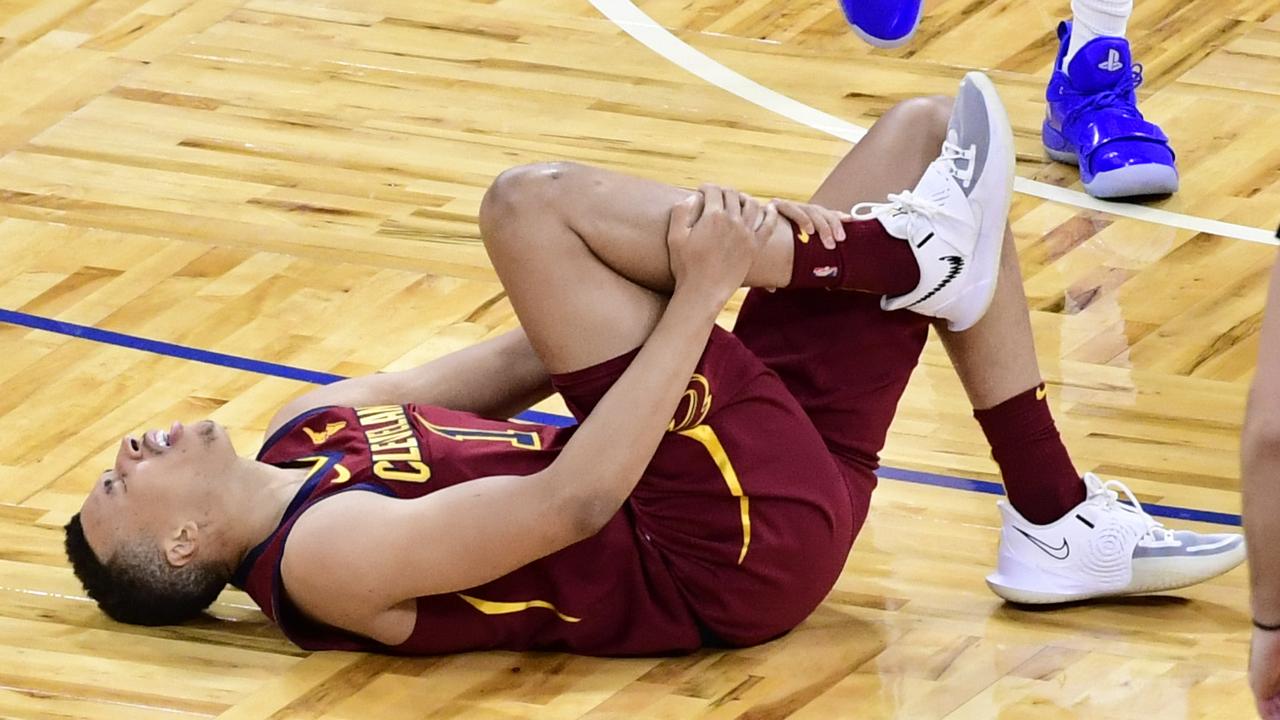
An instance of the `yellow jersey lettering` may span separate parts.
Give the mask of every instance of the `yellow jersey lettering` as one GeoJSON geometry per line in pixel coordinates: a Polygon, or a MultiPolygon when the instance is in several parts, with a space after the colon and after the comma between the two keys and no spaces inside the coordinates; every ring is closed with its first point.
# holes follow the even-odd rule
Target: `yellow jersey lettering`
{"type": "Polygon", "coordinates": [[[359,408],[356,409],[357,414],[363,426],[378,425],[390,422],[394,422],[397,418],[403,417],[403,409],[399,406],[373,406],[375,407],[359,408]]]}
{"type": "Polygon", "coordinates": [[[429,466],[422,461],[421,447],[402,406],[373,406],[364,408],[357,408],[356,412],[369,447],[375,477],[385,480],[422,483],[430,479],[431,474],[429,466]]]}
{"type": "MultiPolygon", "coordinates": [[[[389,423],[396,423],[403,413],[388,413],[381,413],[360,417],[361,424],[365,427],[380,426],[389,423]]],[[[388,428],[383,428],[384,432],[388,431],[388,428]]]]}
{"type": "Polygon", "coordinates": [[[404,464],[410,469],[395,469],[397,465],[389,461],[381,461],[374,464],[373,470],[375,475],[384,480],[391,480],[422,483],[430,479],[431,474],[428,466],[421,462],[409,462],[404,464]]]}
{"type": "Polygon", "coordinates": [[[389,438],[373,441],[370,446],[371,451],[376,453],[391,450],[410,448],[417,448],[418,442],[412,433],[405,433],[389,438]]]}
{"type": "Polygon", "coordinates": [[[419,448],[415,439],[412,447],[409,447],[402,452],[380,452],[374,453],[372,457],[376,461],[420,461],[421,457],[419,448]]]}
{"type": "Polygon", "coordinates": [[[412,431],[408,425],[399,423],[385,427],[373,429],[366,432],[366,437],[372,442],[383,442],[395,438],[411,435],[412,431]]]}

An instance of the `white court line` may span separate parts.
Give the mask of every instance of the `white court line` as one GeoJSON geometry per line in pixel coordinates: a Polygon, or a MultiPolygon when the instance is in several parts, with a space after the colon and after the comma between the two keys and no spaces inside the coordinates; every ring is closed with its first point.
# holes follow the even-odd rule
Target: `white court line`
{"type": "MultiPolygon", "coordinates": [[[[629,0],[589,0],[597,10],[637,41],[694,75],[756,105],[851,143],[857,143],[867,133],[865,129],[772,90],[730,69],[690,46],[659,25],[629,0]]],[[[1151,207],[1099,200],[1084,193],[1018,176],[1014,188],[1022,193],[1059,203],[1183,229],[1271,245],[1280,244],[1270,230],[1178,213],[1151,207]]]]}

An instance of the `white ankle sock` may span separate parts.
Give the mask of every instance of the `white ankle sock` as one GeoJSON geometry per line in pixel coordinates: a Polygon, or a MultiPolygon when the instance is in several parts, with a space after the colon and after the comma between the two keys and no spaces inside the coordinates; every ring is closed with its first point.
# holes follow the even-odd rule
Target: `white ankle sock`
{"type": "Polygon", "coordinates": [[[1067,52],[1064,58],[1061,69],[1065,72],[1069,63],[1079,49],[1089,41],[1097,37],[1124,37],[1133,8],[1133,0],[1072,0],[1073,26],[1067,52]]]}

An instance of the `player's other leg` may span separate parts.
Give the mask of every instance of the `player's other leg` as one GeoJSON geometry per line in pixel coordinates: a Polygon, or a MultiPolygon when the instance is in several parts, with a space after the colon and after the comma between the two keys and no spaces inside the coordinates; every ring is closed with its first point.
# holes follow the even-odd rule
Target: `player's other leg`
{"type": "Polygon", "coordinates": [[[929,319],[920,313],[945,319],[947,325],[961,330],[976,323],[990,303],[996,280],[1013,177],[1012,135],[994,88],[983,75],[967,76],[955,103],[943,98],[920,99],[897,105],[848,153],[815,194],[811,202],[833,208],[855,208],[855,214],[874,218],[897,243],[887,248],[848,241],[830,250],[799,235],[796,241],[792,280],[785,292],[751,292],[741,311],[735,333],[782,378],[822,434],[833,454],[845,461],[861,501],[865,503],[875,482],[874,470],[899,399],[927,338],[929,319]],[[900,269],[902,253],[912,260],[914,273],[900,272],[899,286],[881,296],[819,291],[833,286],[848,264],[890,261],[900,269]]]}
{"type": "Polygon", "coordinates": [[[846,18],[854,30],[864,41],[881,48],[892,48],[907,44],[918,28],[923,12],[923,0],[841,0],[841,6],[846,18]]]}
{"type": "Polygon", "coordinates": [[[1053,603],[1173,589],[1208,580],[1237,567],[1245,558],[1243,539],[1239,534],[1203,534],[1166,528],[1147,514],[1124,484],[1077,472],[1056,428],[1038,366],[1025,296],[1012,238],[1008,235],[995,297],[985,316],[970,330],[956,334],[939,325],[938,332],[963,383],[999,468],[1009,499],[999,503],[1002,527],[997,569],[987,580],[993,591],[1008,600],[1026,603],[1053,603]]]}
{"type": "Polygon", "coordinates": [[[1237,534],[1203,534],[1167,528],[1146,513],[1124,484],[1078,473],[1056,429],[1037,362],[1022,283],[1011,236],[1007,237],[1004,264],[993,303],[984,318],[966,333],[953,333],[940,326],[938,332],[975,409],[974,413],[992,448],[1009,499],[999,502],[1002,526],[996,571],[986,579],[995,594],[1015,602],[1045,604],[1168,590],[1203,582],[1233,569],[1244,560],[1243,538],[1237,534]]]}
{"type": "Polygon", "coordinates": [[[1062,23],[1058,29],[1060,47],[1046,92],[1048,111],[1041,135],[1049,156],[1058,161],[1079,165],[1082,181],[1089,194],[1102,198],[1166,194],[1178,189],[1178,174],[1169,139],[1158,126],[1145,119],[1137,107],[1136,89],[1142,82],[1142,66],[1134,63],[1125,33],[1134,0],[1072,0],[1073,21],[1062,23]]]}

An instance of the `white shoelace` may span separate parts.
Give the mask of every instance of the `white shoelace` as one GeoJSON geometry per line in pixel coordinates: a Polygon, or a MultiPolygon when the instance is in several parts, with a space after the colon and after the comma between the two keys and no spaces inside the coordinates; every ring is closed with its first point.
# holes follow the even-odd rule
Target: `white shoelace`
{"type": "Polygon", "coordinates": [[[1092,477],[1100,491],[1092,496],[1101,498],[1105,507],[1111,510],[1119,501],[1120,494],[1128,500],[1128,505],[1125,509],[1133,512],[1143,519],[1146,525],[1144,539],[1156,544],[1177,545],[1173,532],[1147,513],[1129,488],[1123,483],[1117,480],[1110,480],[1103,482],[1095,475],[1088,473],[1085,477],[1092,477]]]}
{"type": "Polygon", "coordinates": [[[887,215],[905,214],[907,218],[907,237],[912,239],[916,220],[922,216],[931,220],[944,210],[943,206],[929,199],[916,194],[911,190],[906,190],[901,193],[892,193],[887,196],[888,202],[883,203],[869,202],[858,203],[851,208],[850,214],[854,219],[861,220],[879,219],[887,215]]]}
{"type": "MultiPolygon", "coordinates": [[[[887,215],[903,214],[907,215],[907,236],[911,239],[917,217],[922,216],[931,220],[944,211],[944,206],[935,200],[917,194],[911,189],[889,194],[885,203],[868,202],[858,203],[851,208],[850,213],[854,218],[860,220],[879,219],[887,215]]],[[[977,147],[973,145],[966,149],[947,141],[943,142],[941,155],[932,163],[940,166],[942,171],[966,185],[970,182],[972,178],[977,147]],[[955,164],[958,159],[967,161],[967,168],[962,170],[955,164]]]]}
{"type": "Polygon", "coordinates": [[[972,180],[976,155],[976,145],[971,145],[967,148],[962,148],[948,141],[944,141],[942,148],[942,153],[935,162],[941,161],[948,173],[955,177],[966,188],[972,180]],[[966,169],[962,170],[956,164],[956,160],[966,160],[966,169]]]}

